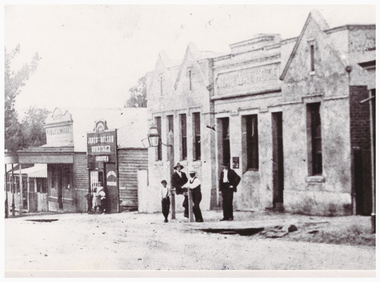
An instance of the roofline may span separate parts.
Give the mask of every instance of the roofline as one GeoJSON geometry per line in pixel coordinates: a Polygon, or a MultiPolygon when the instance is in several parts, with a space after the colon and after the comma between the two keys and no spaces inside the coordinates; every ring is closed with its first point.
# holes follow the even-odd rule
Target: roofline
{"type": "Polygon", "coordinates": [[[376,24],[346,24],[348,25],[344,25],[331,28],[324,30],[324,32],[329,34],[332,33],[337,32],[343,30],[351,30],[356,28],[367,29],[376,29],[376,24]]]}

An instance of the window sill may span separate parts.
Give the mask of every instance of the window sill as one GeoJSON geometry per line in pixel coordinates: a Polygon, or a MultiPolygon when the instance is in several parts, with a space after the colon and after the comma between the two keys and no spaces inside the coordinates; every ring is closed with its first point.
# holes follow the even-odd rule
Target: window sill
{"type": "Polygon", "coordinates": [[[311,71],[309,74],[309,75],[314,76],[315,75],[315,71],[311,71]]]}
{"type": "Polygon", "coordinates": [[[315,175],[317,176],[310,176],[306,177],[305,181],[308,183],[324,183],[325,181],[325,177],[320,175],[315,175]]]}

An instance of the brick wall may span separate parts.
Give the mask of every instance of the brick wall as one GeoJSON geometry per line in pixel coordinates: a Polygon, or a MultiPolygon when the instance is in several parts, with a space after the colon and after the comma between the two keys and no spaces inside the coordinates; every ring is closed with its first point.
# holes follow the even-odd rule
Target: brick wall
{"type": "Polygon", "coordinates": [[[371,182],[371,178],[370,129],[370,121],[369,102],[361,104],[359,102],[369,97],[368,91],[366,86],[350,86],[350,115],[351,145],[352,167],[351,171],[352,177],[352,187],[354,194],[354,203],[353,214],[370,215],[372,207],[371,182]]]}

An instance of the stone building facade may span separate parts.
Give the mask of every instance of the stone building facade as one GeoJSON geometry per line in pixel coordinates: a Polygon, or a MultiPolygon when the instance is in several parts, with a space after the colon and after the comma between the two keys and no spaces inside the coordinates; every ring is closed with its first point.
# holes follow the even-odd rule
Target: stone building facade
{"type": "MultiPolygon", "coordinates": [[[[149,123],[155,123],[162,138],[162,143],[167,144],[171,142],[168,137],[170,131],[173,135],[173,156],[170,156],[169,146],[161,145],[157,148],[149,148],[149,185],[151,192],[147,195],[156,198],[158,194],[158,190],[162,179],[170,180],[173,169],[169,158],[173,157],[174,163],[180,162],[184,167],[184,172],[194,169],[202,183],[203,198],[201,204],[201,209],[210,209],[211,195],[216,193],[216,185],[214,176],[215,152],[215,132],[205,126],[214,124],[214,112],[210,98],[210,93],[212,81],[212,73],[211,62],[212,53],[198,51],[194,44],[189,44],[181,64],[171,62],[165,53],[161,52],[158,58],[155,69],[152,73],[147,73],[147,90],[149,123]]],[[[160,210],[160,201],[152,201],[148,211],[155,211],[160,210]]],[[[177,210],[182,210],[183,196],[177,196],[176,204],[177,210]]]]}
{"type": "Polygon", "coordinates": [[[348,25],[331,29],[319,13],[312,12],[309,16],[297,41],[281,76],[283,83],[282,89],[284,122],[283,126],[284,136],[285,184],[284,203],[287,210],[314,214],[348,214],[352,213],[371,214],[371,159],[369,103],[361,103],[375,88],[372,74],[358,64],[375,60],[375,25],[348,25]]]}
{"type": "MultiPolygon", "coordinates": [[[[218,179],[222,162],[229,162],[242,178],[234,197],[234,209],[261,211],[271,209],[310,214],[368,214],[371,209],[371,130],[370,102],[375,112],[373,98],[368,104],[364,100],[375,94],[375,25],[349,25],[331,28],[318,11],[311,11],[299,36],[295,38],[283,39],[277,34],[259,34],[248,40],[232,44],[230,54],[205,56],[190,44],[181,64],[170,64],[162,52],[159,57],[154,71],[148,74],[148,112],[149,122],[160,123],[159,129],[163,143],[168,142],[167,135],[171,130],[174,134],[174,161],[183,163],[186,172],[190,167],[196,169],[202,182],[202,209],[220,208],[221,200],[217,192],[218,179]],[[200,113],[200,132],[195,133],[196,113],[200,113]],[[187,139],[186,143],[187,157],[183,157],[183,133],[187,139]],[[196,159],[196,144],[200,141],[201,159],[196,159]],[[185,116],[186,132],[182,130],[185,116]],[[195,138],[198,133],[200,140],[195,138]]],[[[159,149],[149,149],[149,186],[158,188],[162,177],[169,178],[172,171],[168,164],[167,148],[163,146],[159,149]]],[[[159,202],[152,210],[159,210],[159,202]]],[[[177,209],[181,207],[177,200],[177,209]]]]}

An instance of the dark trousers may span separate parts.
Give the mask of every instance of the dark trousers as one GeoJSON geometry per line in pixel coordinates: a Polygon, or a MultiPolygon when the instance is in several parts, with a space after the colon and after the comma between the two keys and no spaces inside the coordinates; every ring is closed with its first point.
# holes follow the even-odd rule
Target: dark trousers
{"type": "Polygon", "coordinates": [[[161,200],[163,201],[161,201],[162,207],[162,213],[164,216],[166,220],[167,218],[169,213],[170,207],[170,199],[171,198],[167,197],[161,200]]]}
{"type": "Polygon", "coordinates": [[[233,219],[233,193],[234,193],[233,189],[229,188],[229,184],[223,184],[222,190],[223,204],[223,218],[228,220],[229,219],[233,219]]]}
{"type": "Polygon", "coordinates": [[[104,212],[105,214],[106,210],[106,203],[107,203],[105,198],[103,199],[101,199],[100,212],[100,213],[104,212]]]}
{"type": "Polygon", "coordinates": [[[188,196],[186,195],[185,194],[184,199],[182,206],[184,207],[184,216],[187,217],[188,217],[189,213],[188,202],[188,196]]]}
{"type": "Polygon", "coordinates": [[[203,219],[201,211],[199,206],[202,198],[202,196],[200,188],[196,188],[191,191],[193,200],[193,211],[195,218],[197,222],[203,222],[203,219]]]}

